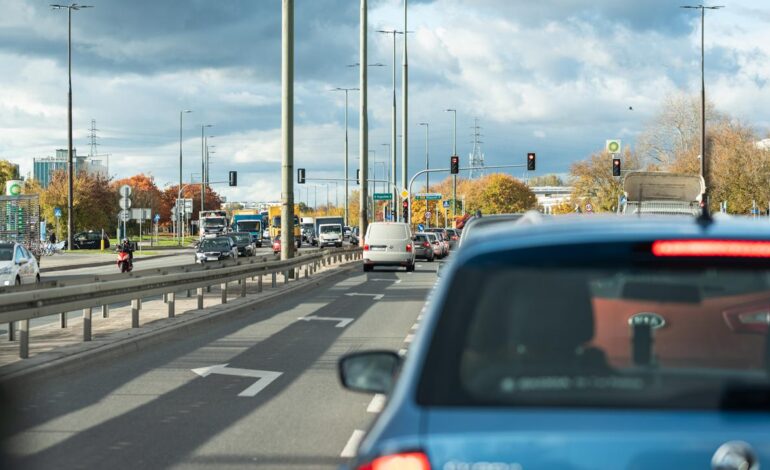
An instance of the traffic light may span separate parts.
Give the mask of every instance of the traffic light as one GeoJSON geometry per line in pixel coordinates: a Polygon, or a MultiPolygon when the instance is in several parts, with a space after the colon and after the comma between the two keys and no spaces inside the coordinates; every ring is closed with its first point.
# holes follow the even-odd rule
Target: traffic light
{"type": "Polygon", "coordinates": [[[450,157],[450,173],[453,174],[458,174],[459,172],[459,156],[454,155],[450,157]]]}
{"type": "Polygon", "coordinates": [[[229,186],[233,187],[237,186],[237,171],[229,171],[229,186]]]}
{"type": "Polygon", "coordinates": [[[535,171],[536,169],[536,154],[534,153],[528,153],[527,156],[527,170],[530,171],[535,171]]]}
{"type": "Polygon", "coordinates": [[[403,221],[408,223],[409,219],[409,199],[408,198],[404,199],[403,199],[402,203],[403,215],[403,221]]]}
{"type": "Polygon", "coordinates": [[[298,168],[297,173],[298,184],[305,184],[306,178],[306,170],[303,168],[298,168]]]}
{"type": "Polygon", "coordinates": [[[613,158],[612,165],[612,172],[613,176],[621,176],[621,160],[618,158],[613,158]]]}
{"type": "Polygon", "coordinates": [[[356,172],[356,184],[359,185],[360,185],[360,169],[357,169],[356,172]]]}

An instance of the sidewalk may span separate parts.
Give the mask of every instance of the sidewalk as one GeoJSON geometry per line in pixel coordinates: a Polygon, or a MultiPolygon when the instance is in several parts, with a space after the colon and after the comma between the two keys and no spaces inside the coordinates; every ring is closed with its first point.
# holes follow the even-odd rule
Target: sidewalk
{"type": "Polygon", "coordinates": [[[19,341],[9,341],[7,334],[0,338],[0,377],[14,376],[51,367],[53,363],[68,359],[81,360],[96,354],[119,354],[128,350],[132,351],[142,348],[141,342],[157,340],[161,335],[172,334],[174,330],[195,324],[199,321],[212,320],[221,315],[234,314],[240,310],[257,308],[253,305],[263,300],[280,298],[292,290],[317,283],[322,279],[356,263],[356,261],[319,267],[315,274],[306,279],[304,271],[300,272],[298,278],[285,283],[284,275],[277,273],[275,289],[271,287],[272,275],[265,275],[262,281],[262,292],[260,292],[259,277],[248,279],[246,283],[246,298],[241,298],[241,286],[236,282],[229,283],[227,293],[228,303],[222,304],[222,292],[219,285],[211,287],[210,292],[204,292],[204,309],[198,310],[195,291],[183,291],[176,293],[175,308],[176,318],[168,318],[168,305],[161,296],[144,299],[141,303],[139,317],[139,328],[131,328],[132,314],[131,305],[109,307],[108,318],[103,317],[101,308],[93,308],[91,321],[92,341],[83,342],[83,315],[67,321],[66,327],[62,327],[59,321],[30,328],[29,359],[19,359],[19,341]]]}
{"type": "MultiPolygon", "coordinates": [[[[117,256],[113,250],[109,249],[103,251],[91,250],[75,251],[56,254],[49,256],[43,256],[40,260],[40,268],[41,272],[45,272],[98,266],[114,264],[117,256]]],[[[167,249],[156,251],[152,251],[152,249],[143,247],[143,252],[137,251],[134,253],[135,257],[146,259],[169,257],[192,252],[193,248],[173,249],[167,249]]]]}

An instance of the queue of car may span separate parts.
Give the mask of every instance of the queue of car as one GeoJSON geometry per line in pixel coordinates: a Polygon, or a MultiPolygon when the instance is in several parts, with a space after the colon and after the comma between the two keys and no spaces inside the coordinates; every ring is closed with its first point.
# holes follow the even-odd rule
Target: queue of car
{"type": "MultiPolygon", "coordinates": [[[[342,384],[352,391],[386,394],[388,402],[361,443],[348,469],[407,468],[411,469],[672,468],[756,469],[770,461],[770,233],[760,224],[746,220],[691,218],[544,217],[536,213],[511,217],[480,217],[464,225],[461,248],[453,255],[425,309],[419,329],[405,357],[395,351],[359,351],[343,356],[338,365],[342,384]]],[[[372,224],[364,240],[364,268],[383,264],[413,266],[412,255],[426,256],[427,233],[416,234],[410,251],[405,228],[392,224],[372,224]]]]}

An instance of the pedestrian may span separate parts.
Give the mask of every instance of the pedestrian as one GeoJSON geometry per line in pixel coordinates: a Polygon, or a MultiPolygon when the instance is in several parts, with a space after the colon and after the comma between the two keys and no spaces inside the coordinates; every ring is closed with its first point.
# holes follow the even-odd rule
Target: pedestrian
{"type": "Polygon", "coordinates": [[[50,235],[49,236],[49,243],[52,244],[52,245],[57,243],[57,239],[56,235],[54,231],[51,231],[50,235]]]}

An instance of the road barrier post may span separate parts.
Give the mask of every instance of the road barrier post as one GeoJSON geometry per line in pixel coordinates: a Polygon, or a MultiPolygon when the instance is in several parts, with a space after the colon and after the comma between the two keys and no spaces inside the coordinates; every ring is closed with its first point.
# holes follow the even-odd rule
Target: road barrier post
{"type": "Polygon", "coordinates": [[[60,313],[60,324],[61,328],[67,328],[67,314],[66,312],[64,313],[60,313]]]}
{"type": "Polygon", "coordinates": [[[226,305],[227,301],[227,292],[228,284],[227,282],[223,282],[220,287],[221,289],[221,303],[226,305]]]}
{"type": "Polygon", "coordinates": [[[272,274],[272,281],[271,286],[272,288],[276,288],[277,282],[277,274],[278,273],[274,272],[272,274]]]}
{"type": "Polygon", "coordinates": [[[131,302],[131,320],[132,328],[139,328],[139,313],[141,305],[140,304],[140,299],[133,299],[131,302]]]}
{"type": "Polygon", "coordinates": [[[204,308],[204,288],[199,286],[196,290],[197,300],[197,309],[201,310],[202,309],[204,308]]]}
{"type": "Polygon", "coordinates": [[[241,287],[240,297],[246,297],[246,278],[240,279],[241,287]]]}
{"type": "Polygon", "coordinates": [[[83,341],[91,341],[92,337],[92,307],[88,307],[83,309],[83,341]]]}
{"type": "Polygon", "coordinates": [[[175,315],[175,294],[176,293],[172,292],[167,294],[167,302],[168,318],[173,318],[175,315]]]}
{"type": "Polygon", "coordinates": [[[288,284],[289,282],[289,270],[285,270],[283,274],[284,276],[284,284],[288,284]]]}
{"type": "Polygon", "coordinates": [[[14,341],[15,339],[15,322],[11,322],[9,323],[8,324],[8,340],[10,341],[14,341]]]}
{"type": "Polygon", "coordinates": [[[264,276],[260,275],[258,277],[258,293],[261,293],[263,290],[263,277],[264,276]]]}
{"type": "Polygon", "coordinates": [[[107,304],[101,306],[102,313],[102,317],[105,318],[109,318],[109,305],[107,304]]]}
{"type": "Polygon", "coordinates": [[[29,319],[19,321],[19,357],[24,359],[29,357],[29,319]]]}

